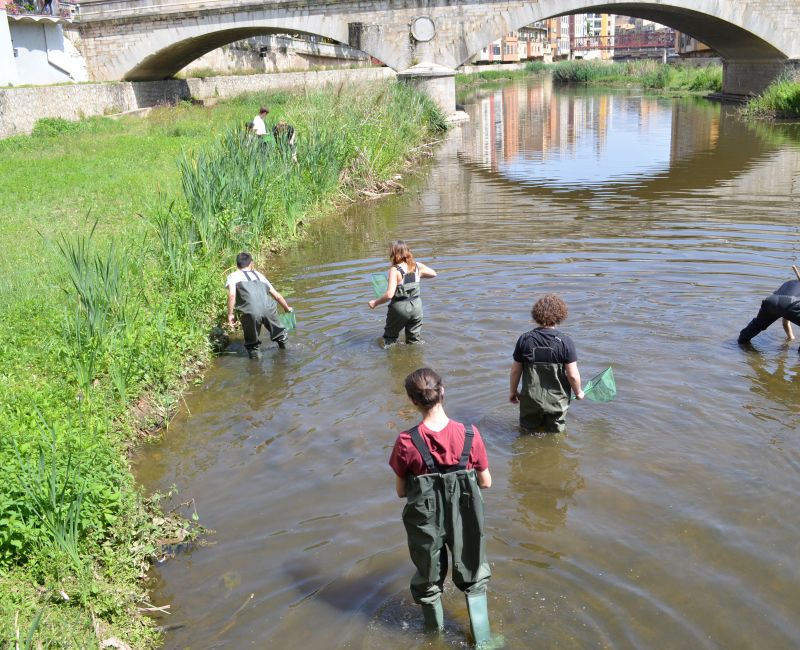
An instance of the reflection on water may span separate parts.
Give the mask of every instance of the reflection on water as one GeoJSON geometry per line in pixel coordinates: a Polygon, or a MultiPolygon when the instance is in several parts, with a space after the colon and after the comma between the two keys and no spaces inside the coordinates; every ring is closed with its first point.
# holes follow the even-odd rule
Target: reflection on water
{"type": "Polygon", "coordinates": [[[717,109],[707,104],[679,103],[657,97],[625,94],[610,95],[591,90],[554,92],[552,82],[548,80],[515,84],[481,96],[471,108],[472,124],[466,129],[468,136],[465,148],[470,158],[516,183],[561,188],[595,186],[665,173],[680,159],[713,151],[719,141],[720,115],[717,109]],[[682,116],[687,109],[691,113],[688,119],[682,116]]]}
{"type": "Polygon", "coordinates": [[[584,487],[585,483],[578,471],[580,461],[575,449],[570,444],[566,436],[558,435],[539,437],[528,435],[521,435],[512,442],[512,455],[510,469],[510,490],[516,497],[520,517],[526,529],[541,531],[549,531],[566,524],[568,509],[576,492],[584,487]]]}
{"type": "Polygon", "coordinates": [[[445,595],[447,634],[437,643],[423,638],[407,587],[412,571],[387,458],[398,431],[416,422],[401,383],[413,368],[430,364],[446,378],[448,413],[479,426],[487,445],[495,485],[486,494],[492,622],[511,648],[787,648],[800,646],[800,566],[797,561],[800,493],[800,356],[775,325],[745,350],[734,343],[739,330],[800,258],[800,151],[796,128],[747,127],[719,105],[581,90],[557,91],[545,84],[514,84],[478,97],[467,107],[473,119],[444,144],[430,167],[405,195],[353,208],[342,218],[315,225],[307,242],[266,266],[296,307],[298,327],[289,350],[270,349],[259,364],[234,354],[221,357],[160,444],[142,453],[137,472],[147,489],[179,484],[182,499],[193,497],[214,541],[155,570],[153,604],[171,604],[166,647],[453,648],[463,643],[466,615],[462,596],[451,588],[445,595]],[[562,294],[571,309],[564,330],[574,338],[585,378],[613,364],[620,395],[609,404],[577,403],[570,409],[567,434],[544,438],[519,436],[516,410],[506,400],[511,353],[535,298],[548,290],[562,294]],[[367,309],[370,272],[386,268],[386,241],[406,238],[419,258],[435,266],[440,276],[423,284],[425,345],[379,348],[384,313],[367,309]]]}

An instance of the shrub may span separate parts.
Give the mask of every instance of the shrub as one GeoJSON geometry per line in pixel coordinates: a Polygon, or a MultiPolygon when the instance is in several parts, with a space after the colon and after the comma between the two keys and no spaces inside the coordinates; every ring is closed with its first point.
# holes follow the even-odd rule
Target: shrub
{"type": "Polygon", "coordinates": [[[52,137],[78,131],[80,127],[78,121],[70,121],[60,118],[42,118],[36,121],[31,134],[34,137],[52,137]]]}
{"type": "Polygon", "coordinates": [[[746,116],[752,118],[795,118],[800,117],[800,82],[785,77],[774,82],[758,97],[750,101],[744,111],[746,116]]]}

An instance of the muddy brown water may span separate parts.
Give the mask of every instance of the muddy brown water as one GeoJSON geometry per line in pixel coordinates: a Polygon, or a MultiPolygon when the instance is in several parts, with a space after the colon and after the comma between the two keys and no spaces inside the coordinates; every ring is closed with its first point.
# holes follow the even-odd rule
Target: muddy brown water
{"type": "Polygon", "coordinates": [[[147,490],[179,485],[181,500],[195,498],[201,523],[215,531],[208,545],[179,555],[154,569],[152,602],[171,606],[165,648],[463,648],[466,614],[461,595],[449,586],[445,598],[447,634],[435,643],[424,638],[407,589],[412,571],[387,458],[397,432],[418,421],[403,393],[401,379],[417,366],[431,365],[445,377],[449,416],[477,424],[486,439],[495,484],[486,494],[491,621],[509,648],[787,648],[800,646],[800,356],[776,325],[742,350],[734,340],[765,296],[788,278],[800,255],[800,130],[794,126],[747,126],[729,109],[699,100],[657,99],[636,94],[554,89],[546,82],[513,83],[468,99],[471,122],[455,132],[402,196],[354,206],[341,218],[317,223],[305,244],[261,266],[297,309],[298,329],[287,351],[268,348],[261,363],[247,360],[236,345],[216,361],[160,443],[142,451],[136,475],[147,490]],[[563,329],[575,339],[584,380],[613,364],[619,392],[616,402],[574,404],[565,434],[540,438],[518,435],[515,407],[506,403],[508,370],[516,337],[528,328],[530,303],[544,292],[559,292],[571,307],[563,329]],[[386,269],[386,243],[397,236],[409,241],[418,258],[438,270],[440,276],[423,284],[425,346],[378,347],[385,311],[369,311],[370,273],[386,269]]]}

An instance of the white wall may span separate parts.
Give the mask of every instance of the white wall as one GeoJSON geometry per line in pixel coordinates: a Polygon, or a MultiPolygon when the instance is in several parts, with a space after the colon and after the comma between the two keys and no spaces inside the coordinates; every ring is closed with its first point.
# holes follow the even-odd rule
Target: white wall
{"type": "Polygon", "coordinates": [[[28,85],[39,85],[78,81],[88,81],[88,75],[84,61],[71,42],[64,37],[62,25],[47,17],[28,18],[9,20],[11,41],[17,55],[13,60],[16,66],[17,83],[28,85]]]}
{"type": "Polygon", "coordinates": [[[0,7],[0,86],[5,85],[18,84],[18,78],[15,59],[14,60],[13,49],[8,21],[5,10],[0,7]]]}

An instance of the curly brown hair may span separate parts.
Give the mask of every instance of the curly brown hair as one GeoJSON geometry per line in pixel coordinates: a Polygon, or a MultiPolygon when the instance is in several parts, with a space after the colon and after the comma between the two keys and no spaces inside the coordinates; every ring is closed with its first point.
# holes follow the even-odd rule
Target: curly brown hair
{"type": "Polygon", "coordinates": [[[550,327],[555,326],[566,320],[568,313],[568,307],[562,298],[555,294],[546,294],[535,303],[531,311],[531,315],[536,323],[544,327],[550,327]]]}

